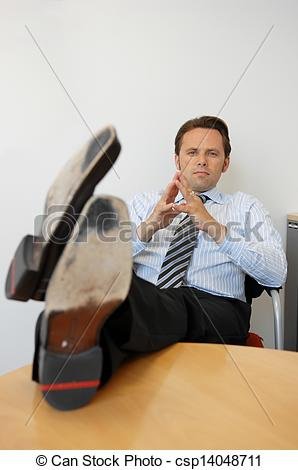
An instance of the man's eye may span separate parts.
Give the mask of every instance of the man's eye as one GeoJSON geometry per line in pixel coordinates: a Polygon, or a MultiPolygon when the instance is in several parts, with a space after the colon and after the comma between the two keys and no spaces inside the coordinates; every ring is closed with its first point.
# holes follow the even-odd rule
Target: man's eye
{"type": "Polygon", "coordinates": [[[188,152],[188,155],[193,156],[195,153],[195,151],[192,151],[188,152]]]}
{"type": "Polygon", "coordinates": [[[217,153],[215,152],[211,152],[209,153],[213,156],[217,156],[217,153]]]}

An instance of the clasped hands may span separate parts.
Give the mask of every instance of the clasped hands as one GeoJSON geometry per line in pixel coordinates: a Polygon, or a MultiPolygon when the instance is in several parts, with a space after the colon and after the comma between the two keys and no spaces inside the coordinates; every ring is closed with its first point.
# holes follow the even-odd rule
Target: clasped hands
{"type": "Polygon", "coordinates": [[[167,227],[180,212],[189,214],[197,228],[204,231],[218,243],[222,243],[226,235],[227,228],[214,219],[207,210],[202,201],[195,193],[189,185],[187,180],[181,171],[177,171],[171,181],[166,188],[162,196],[156,205],[152,213],[147,220],[141,223],[137,230],[138,237],[143,241],[148,242],[157,230],[167,227]],[[175,205],[175,199],[180,189],[180,191],[186,201],[175,205]]]}

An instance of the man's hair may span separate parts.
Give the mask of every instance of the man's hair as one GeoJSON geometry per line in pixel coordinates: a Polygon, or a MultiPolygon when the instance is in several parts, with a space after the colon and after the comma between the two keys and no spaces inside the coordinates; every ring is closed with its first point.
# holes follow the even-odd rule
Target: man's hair
{"type": "Polygon", "coordinates": [[[198,128],[215,129],[219,131],[222,136],[225,155],[226,158],[230,155],[231,149],[228,126],[223,120],[217,117],[213,116],[203,116],[189,120],[182,125],[178,131],[175,140],[175,154],[178,155],[180,151],[184,134],[189,131],[198,128]]]}

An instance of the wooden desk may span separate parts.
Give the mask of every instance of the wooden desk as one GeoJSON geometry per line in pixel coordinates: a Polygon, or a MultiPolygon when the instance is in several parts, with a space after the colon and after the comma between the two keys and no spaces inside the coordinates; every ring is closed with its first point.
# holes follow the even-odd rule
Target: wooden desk
{"type": "Polygon", "coordinates": [[[0,377],[0,448],[5,449],[210,449],[298,449],[298,353],[245,347],[199,344],[177,344],[162,351],[135,359],[124,365],[88,406],[79,410],[67,412],[57,411],[41,400],[41,395],[37,386],[30,381],[31,367],[27,366],[0,377]]]}

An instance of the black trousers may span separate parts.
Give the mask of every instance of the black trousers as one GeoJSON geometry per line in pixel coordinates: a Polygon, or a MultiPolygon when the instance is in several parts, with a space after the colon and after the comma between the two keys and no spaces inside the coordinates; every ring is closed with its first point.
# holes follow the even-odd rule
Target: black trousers
{"type": "MultiPolygon", "coordinates": [[[[208,343],[245,344],[250,325],[251,305],[236,299],[214,295],[189,287],[169,288],[161,289],[149,282],[140,278],[133,273],[130,289],[127,297],[121,305],[107,320],[100,334],[99,342],[103,350],[103,373],[101,379],[102,384],[106,383],[124,360],[137,353],[143,353],[156,351],[177,342],[201,342],[208,343]]],[[[40,317],[36,327],[36,344],[33,368],[33,380],[38,381],[38,354],[40,322],[40,317]]]]}
{"type": "Polygon", "coordinates": [[[107,321],[103,329],[100,340],[104,355],[103,373],[101,382],[105,383],[125,359],[135,354],[156,351],[177,342],[245,344],[250,324],[251,306],[240,300],[217,296],[189,287],[184,287],[161,289],[133,274],[132,280],[128,296],[122,304],[107,321]]]}

